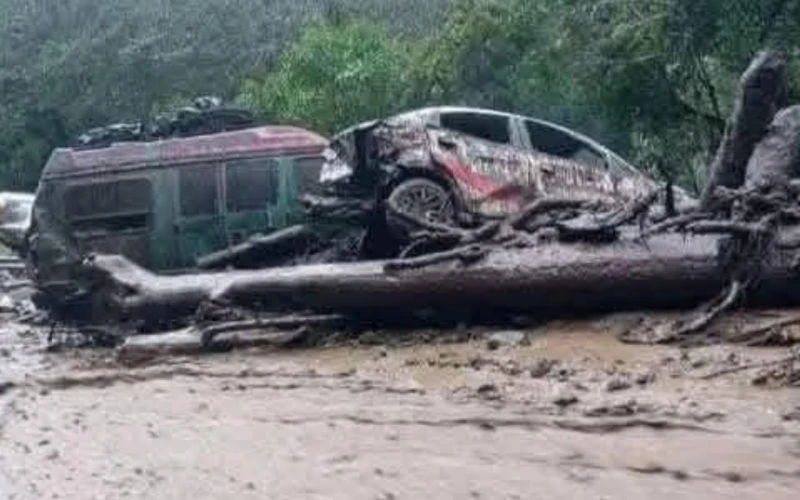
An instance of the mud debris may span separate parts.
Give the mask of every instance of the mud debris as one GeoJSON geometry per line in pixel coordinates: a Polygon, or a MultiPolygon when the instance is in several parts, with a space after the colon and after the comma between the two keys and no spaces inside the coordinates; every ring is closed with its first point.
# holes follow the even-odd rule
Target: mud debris
{"type": "Polygon", "coordinates": [[[545,377],[551,373],[551,372],[557,364],[557,362],[553,360],[545,359],[540,359],[535,362],[528,372],[532,378],[541,378],[545,377]]]}
{"type": "Polygon", "coordinates": [[[497,350],[503,347],[516,347],[526,341],[526,333],[519,331],[504,331],[500,332],[496,332],[490,335],[487,341],[487,348],[490,350],[497,350]]]}
{"type": "Polygon", "coordinates": [[[0,396],[4,395],[9,392],[15,387],[15,383],[8,381],[4,381],[6,382],[0,382],[0,396]]]}
{"type": "Polygon", "coordinates": [[[561,394],[560,394],[553,399],[553,404],[558,407],[564,409],[574,405],[578,404],[580,400],[575,394],[566,392],[561,394]]]}
{"type": "Polygon", "coordinates": [[[607,392],[618,392],[627,390],[633,387],[633,384],[629,377],[625,376],[616,376],[607,382],[605,388],[607,392]]]}

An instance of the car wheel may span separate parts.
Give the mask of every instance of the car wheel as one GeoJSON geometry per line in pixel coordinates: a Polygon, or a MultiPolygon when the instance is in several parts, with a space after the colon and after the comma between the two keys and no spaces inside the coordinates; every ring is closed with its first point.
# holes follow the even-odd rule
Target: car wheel
{"type": "MultiPolygon", "coordinates": [[[[431,180],[424,178],[413,178],[401,182],[392,190],[386,200],[386,204],[397,210],[410,214],[420,219],[442,224],[452,224],[455,217],[455,210],[452,197],[446,188],[431,180]]],[[[393,214],[391,210],[387,210],[387,222],[391,231],[398,237],[405,238],[412,229],[408,223],[401,220],[393,214]]]]}

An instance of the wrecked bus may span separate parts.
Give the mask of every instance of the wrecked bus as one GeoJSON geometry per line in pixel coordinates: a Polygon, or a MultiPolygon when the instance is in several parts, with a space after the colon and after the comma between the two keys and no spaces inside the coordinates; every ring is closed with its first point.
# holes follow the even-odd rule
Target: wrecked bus
{"type": "Polygon", "coordinates": [[[86,255],[92,253],[120,254],[149,269],[161,272],[177,272],[194,267],[198,258],[236,244],[257,233],[265,234],[300,222],[304,213],[297,199],[300,193],[314,191],[323,159],[322,154],[327,142],[323,137],[299,128],[283,126],[266,126],[230,132],[146,142],[123,142],[96,149],[55,149],[44,168],[36,193],[30,228],[26,237],[26,254],[29,271],[41,288],[68,286],[71,268],[86,255]]]}

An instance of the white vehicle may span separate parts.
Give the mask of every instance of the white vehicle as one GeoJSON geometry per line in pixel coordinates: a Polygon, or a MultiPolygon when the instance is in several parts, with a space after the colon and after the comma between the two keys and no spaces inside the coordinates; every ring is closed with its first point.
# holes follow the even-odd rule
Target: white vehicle
{"type": "Polygon", "coordinates": [[[32,193],[18,192],[0,192],[0,243],[17,252],[21,249],[25,234],[30,224],[34,196],[32,193]]]}

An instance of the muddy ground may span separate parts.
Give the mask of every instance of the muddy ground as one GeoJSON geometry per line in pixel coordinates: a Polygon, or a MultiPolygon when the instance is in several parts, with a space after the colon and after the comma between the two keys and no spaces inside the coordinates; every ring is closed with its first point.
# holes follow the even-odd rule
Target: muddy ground
{"type": "Polygon", "coordinates": [[[624,345],[614,337],[633,317],[623,315],[583,321],[556,322],[501,334],[487,342],[494,330],[464,328],[456,332],[416,332],[411,336],[371,334],[312,349],[258,349],[200,356],[164,356],[133,367],[122,364],[112,351],[65,350],[57,353],[43,352],[45,330],[6,321],[0,332],[0,499],[315,499],[358,500],[440,498],[505,499],[723,498],[796,499],[800,486],[800,390],[771,385],[762,369],[742,371],[704,381],[703,375],[753,362],[786,356],[787,350],[720,346],[688,350],[624,345]]]}

